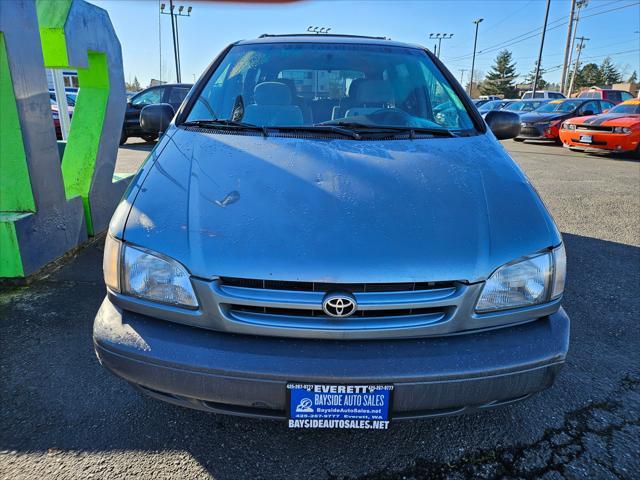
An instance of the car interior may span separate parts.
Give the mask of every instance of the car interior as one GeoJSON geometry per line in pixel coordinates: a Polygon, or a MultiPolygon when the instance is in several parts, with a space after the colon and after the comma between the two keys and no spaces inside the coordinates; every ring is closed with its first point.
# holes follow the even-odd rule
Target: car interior
{"type": "Polygon", "coordinates": [[[412,55],[382,55],[359,59],[355,54],[345,55],[312,51],[307,55],[300,54],[273,56],[266,62],[263,55],[250,51],[239,58],[229,59],[227,65],[220,65],[199,97],[189,115],[189,120],[212,119],[228,119],[261,126],[288,126],[311,125],[343,121],[358,122],[373,115],[380,117],[375,124],[385,124],[455,128],[471,128],[472,124],[458,98],[443,78],[439,78],[412,55]]]}

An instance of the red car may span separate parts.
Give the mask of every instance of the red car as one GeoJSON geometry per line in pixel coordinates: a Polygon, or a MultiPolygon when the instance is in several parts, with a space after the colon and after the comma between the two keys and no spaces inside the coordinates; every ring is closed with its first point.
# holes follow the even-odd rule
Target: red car
{"type": "Polygon", "coordinates": [[[606,89],[602,89],[598,87],[592,87],[588,90],[580,93],[577,98],[589,98],[605,100],[609,101],[615,104],[618,104],[624,101],[629,100],[634,98],[630,92],[622,90],[606,89]]]}
{"type": "Polygon", "coordinates": [[[640,157],[640,99],[632,99],[621,103],[601,115],[577,117],[567,120],[563,123],[559,133],[563,146],[575,150],[580,150],[590,152],[630,152],[636,157],[640,157]]]}

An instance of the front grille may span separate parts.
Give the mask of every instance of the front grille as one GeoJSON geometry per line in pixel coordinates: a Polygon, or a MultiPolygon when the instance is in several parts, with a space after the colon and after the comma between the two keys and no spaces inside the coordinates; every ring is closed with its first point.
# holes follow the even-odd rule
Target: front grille
{"type": "Polygon", "coordinates": [[[614,127],[610,126],[602,126],[588,125],[583,124],[579,125],[576,125],[576,130],[585,131],[611,132],[613,132],[614,127]]]}
{"type": "Polygon", "coordinates": [[[392,283],[337,283],[315,282],[305,282],[251,279],[223,277],[220,280],[220,285],[245,288],[319,292],[325,292],[337,290],[343,291],[345,290],[352,293],[369,292],[393,292],[406,291],[427,290],[437,288],[447,288],[453,286],[453,282],[414,282],[392,283]]]}
{"type": "Polygon", "coordinates": [[[535,127],[522,127],[519,136],[534,137],[540,137],[541,135],[540,131],[535,127]]]}
{"type": "MultiPolygon", "coordinates": [[[[231,308],[237,312],[248,312],[272,315],[280,315],[304,317],[319,317],[332,318],[325,315],[324,312],[316,310],[304,310],[266,307],[239,305],[232,305],[231,308]]],[[[421,315],[438,313],[442,313],[442,309],[434,308],[413,308],[408,309],[380,310],[364,310],[356,311],[350,318],[356,317],[363,318],[374,318],[398,316],[421,315]]]]}
{"type": "Polygon", "coordinates": [[[454,282],[353,283],[304,282],[235,278],[224,277],[217,280],[214,290],[221,314],[234,321],[264,327],[295,329],[338,330],[351,330],[415,328],[446,321],[454,314],[465,286],[454,282]],[[322,306],[326,293],[342,292],[353,295],[357,303],[357,310],[349,317],[331,317],[324,312],[322,306]]]}

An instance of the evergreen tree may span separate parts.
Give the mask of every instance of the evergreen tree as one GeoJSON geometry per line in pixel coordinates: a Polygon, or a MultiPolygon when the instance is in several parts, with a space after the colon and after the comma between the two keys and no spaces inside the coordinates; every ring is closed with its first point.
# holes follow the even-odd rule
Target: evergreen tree
{"type": "Polygon", "coordinates": [[[482,83],[481,93],[485,95],[497,95],[502,94],[506,98],[513,98],[517,96],[517,90],[515,87],[517,75],[515,62],[512,62],[512,54],[507,50],[501,50],[497,56],[494,64],[482,83]]]}
{"type": "Polygon", "coordinates": [[[602,73],[599,66],[594,63],[588,63],[578,70],[574,86],[574,89],[578,89],[582,87],[588,87],[601,85],[605,83],[602,73]]]}
{"type": "MultiPolygon", "coordinates": [[[[545,71],[543,68],[540,68],[537,87],[537,90],[542,90],[548,88],[548,83],[542,78],[545,71]]],[[[525,76],[525,83],[530,84],[533,89],[533,84],[535,80],[536,67],[534,66],[533,70],[525,76]]]]}
{"type": "Polygon", "coordinates": [[[600,66],[600,70],[602,78],[604,84],[610,85],[622,82],[622,77],[620,73],[616,67],[612,62],[611,57],[605,57],[600,66]]]}

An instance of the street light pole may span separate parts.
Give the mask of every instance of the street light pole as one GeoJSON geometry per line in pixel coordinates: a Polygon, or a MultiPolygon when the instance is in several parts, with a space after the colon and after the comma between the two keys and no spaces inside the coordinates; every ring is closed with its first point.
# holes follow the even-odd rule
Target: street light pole
{"type": "Polygon", "coordinates": [[[429,38],[438,40],[437,49],[434,45],[434,52],[439,59],[441,52],[441,44],[442,40],[451,39],[454,35],[455,34],[443,33],[445,34],[437,33],[430,33],[429,38]]]}
{"type": "Polygon", "coordinates": [[[533,85],[531,98],[535,100],[535,95],[537,87],[541,65],[541,59],[543,51],[544,41],[547,27],[548,15],[549,15],[550,3],[551,0],[547,0],[546,10],[544,24],[542,34],[540,47],[538,59],[536,66],[536,70],[533,85]]]}
{"type": "Polygon", "coordinates": [[[184,9],[184,6],[180,6],[177,13],[174,12],[175,7],[172,0],[169,0],[169,12],[164,12],[165,7],[164,3],[160,5],[160,13],[162,14],[171,15],[171,21],[173,39],[174,54],[176,73],[176,79],[177,83],[181,83],[181,71],[180,62],[179,43],[178,34],[177,17],[182,16],[191,16],[192,7],[190,5],[187,9],[187,13],[182,13],[184,9]]]}
{"type": "Polygon", "coordinates": [[[569,62],[569,57],[571,46],[572,33],[576,3],[576,0],[571,0],[571,5],[567,35],[564,57],[564,59],[560,83],[560,90],[563,94],[565,90],[566,76],[568,70],[569,62]]]}
{"type": "Polygon", "coordinates": [[[469,94],[471,97],[472,93],[473,83],[473,79],[475,63],[476,50],[479,24],[483,21],[483,18],[479,18],[473,22],[476,26],[475,30],[475,34],[473,52],[471,71],[470,75],[469,94]]]}

